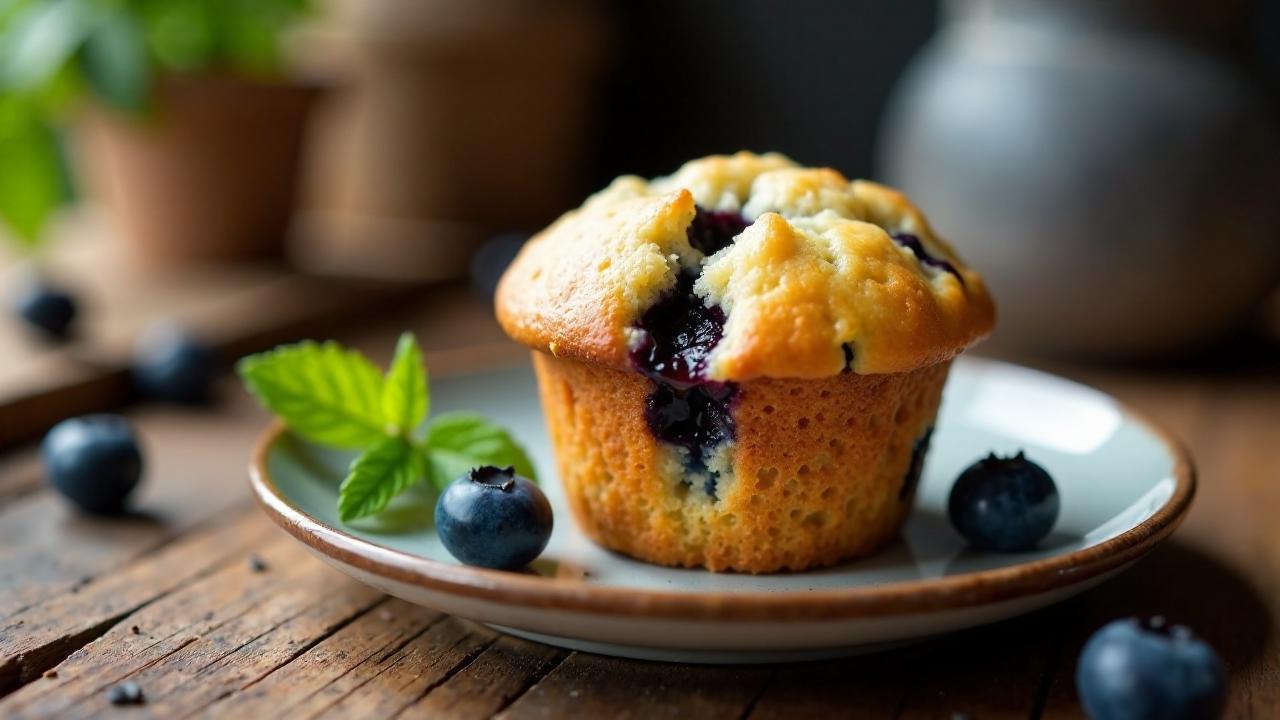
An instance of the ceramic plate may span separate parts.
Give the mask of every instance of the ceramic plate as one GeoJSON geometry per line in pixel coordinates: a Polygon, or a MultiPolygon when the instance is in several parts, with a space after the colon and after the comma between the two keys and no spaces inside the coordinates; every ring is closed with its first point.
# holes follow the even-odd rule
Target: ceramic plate
{"type": "Polygon", "coordinates": [[[508,427],[528,446],[557,513],[551,545],[530,571],[519,574],[460,566],[442,547],[431,527],[432,498],[425,489],[408,493],[377,518],[345,526],[336,519],[336,492],[351,455],[308,445],[277,425],[264,434],[250,469],[255,493],[271,518],[336,568],[391,595],[490,625],[518,636],[575,649],[646,659],[701,662],[767,662],[816,658],[863,652],[1015,616],[1076,594],[1123,570],[1170,534],[1187,510],[1195,487],[1190,459],[1180,445],[1103,393],[1053,376],[1002,363],[968,360],[955,363],[913,513],[899,541],[873,557],[821,571],[755,576],[658,567],[605,551],[589,542],[575,526],[559,491],[531,368],[447,378],[433,382],[432,411],[467,409],[485,413],[508,427]],[[966,465],[991,451],[1008,455],[1022,448],[1051,472],[1060,487],[1062,512],[1054,532],[1034,553],[994,554],[970,550],[946,521],[945,506],[951,482],[966,465]]]}

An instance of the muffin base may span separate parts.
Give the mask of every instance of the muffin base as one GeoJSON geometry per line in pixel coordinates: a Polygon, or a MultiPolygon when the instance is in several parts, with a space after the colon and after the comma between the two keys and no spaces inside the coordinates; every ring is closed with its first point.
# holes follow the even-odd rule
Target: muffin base
{"type": "Polygon", "coordinates": [[[655,386],[645,375],[534,353],[534,365],[564,491],[578,525],[599,545],[656,564],[758,573],[816,568],[871,553],[897,534],[912,505],[915,487],[907,479],[914,444],[933,425],[950,362],[904,373],[871,375],[844,374],[816,380],[760,379],[739,383],[739,398],[733,410],[737,439],[718,453],[712,467],[721,471],[714,498],[697,482],[687,482],[680,449],[655,440],[645,421],[645,401],[655,386]]]}

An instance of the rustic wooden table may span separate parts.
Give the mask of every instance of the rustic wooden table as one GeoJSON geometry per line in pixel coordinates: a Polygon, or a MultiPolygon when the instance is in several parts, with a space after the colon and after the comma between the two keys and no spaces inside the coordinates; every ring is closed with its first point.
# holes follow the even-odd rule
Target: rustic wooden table
{"type": "MultiPolygon", "coordinates": [[[[1200,468],[1201,490],[1188,520],[1171,541],[1134,569],[1075,600],[1025,618],[880,655],[809,664],[731,667],[665,665],[596,656],[529,643],[383,595],[331,571],[267,521],[248,498],[245,468],[251,442],[267,419],[229,378],[212,410],[137,405],[129,411],[144,437],[150,469],[137,516],[107,521],[77,515],[43,486],[34,447],[0,454],[0,717],[88,716],[211,717],[691,717],[1078,717],[1071,677],[1079,647],[1091,631],[1112,617],[1160,613],[1191,625],[1220,649],[1230,668],[1229,717],[1280,717],[1280,657],[1272,628],[1280,607],[1280,354],[1275,344],[1259,341],[1223,363],[1156,371],[1050,368],[1112,392],[1188,439],[1200,468]],[[136,681],[146,697],[143,706],[111,706],[106,690],[125,680],[136,681]]],[[[414,328],[428,348],[433,374],[455,371],[484,355],[508,352],[483,303],[464,292],[437,290],[374,323],[362,322],[334,334],[385,359],[400,328],[414,328]]]]}

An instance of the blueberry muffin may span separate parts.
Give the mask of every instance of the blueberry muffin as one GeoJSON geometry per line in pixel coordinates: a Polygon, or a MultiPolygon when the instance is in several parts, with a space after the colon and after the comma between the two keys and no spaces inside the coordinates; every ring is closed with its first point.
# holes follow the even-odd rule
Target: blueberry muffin
{"type": "Polygon", "coordinates": [[[903,194],[871,182],[847,179],[832,169],[802,168],[781,155],[740,153],[691,161],[672,175],[654,180],[623,176],[529,241],[501,280],[496,300],[498,318],[509,336],[532,348],[541,396],[566,496],[581,527],[600,545],[658,564],[760,573],[825,566],[872,552],[896,534],[909,511],[951,359],[991,330],[995,309],[980,277],[964,265],[903,194]]]}

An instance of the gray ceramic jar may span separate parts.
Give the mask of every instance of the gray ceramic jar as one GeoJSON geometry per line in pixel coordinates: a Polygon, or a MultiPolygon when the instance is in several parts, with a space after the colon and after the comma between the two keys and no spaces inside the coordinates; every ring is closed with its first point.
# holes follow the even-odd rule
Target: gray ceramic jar
{"type": "Polygon", "coordinates": [[[880,176],[910,193],[988,281],[1002,311],[996,342],[1004,347],[1055,355],[1138,356],[1187,350],[1208,341],[1242,319],[1280,280],[1280,135],[1262,96],[1221,59],[1169,33],[1155,31],[1143,3],[1102,0],[964,0],[948,4],[947,22],[909,67],[892,96],[881,129],[880,176]]]}

